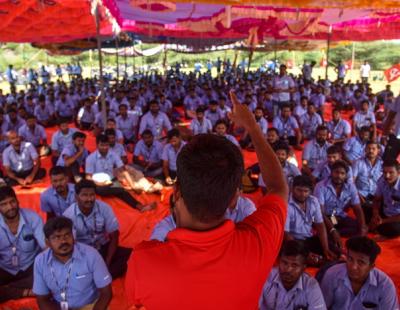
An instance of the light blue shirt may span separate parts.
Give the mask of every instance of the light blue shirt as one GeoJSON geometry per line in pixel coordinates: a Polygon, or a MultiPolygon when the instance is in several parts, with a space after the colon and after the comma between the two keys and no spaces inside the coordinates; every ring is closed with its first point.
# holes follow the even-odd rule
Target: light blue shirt
{"type": "Polygon", "coordinates": [[[152,163],[157,163],[161,161],[161,157],[163,150],[163,145],[158,141],[153,141],[153,144],[149,147],[145,144],[143,140],[140,140],[136,145],[134,151],[134,156],[140,157],[139,156],[143,157],[145,161],[152,163]]]}
{"type": "Polygon", "coordinates": [[[32,143],[35,146],[39,146],[41,143],[41,141],[46,141],[47,139],[47,135],[43,126],[36,124],[33,133],[26,124],[21,127],[20,127],[18,131],[18,135],[21,136],[24,141],[32,143]]]}
{"type": "Polygon", "coordinates": [[[60,154],[63,150],[65,145],[70,145],[72,142],[72,135],[78,130],[75,128],[69,128],[68,133],[64,135],[61,131],[62,130],[58,130],[54,133],[52,137],[51,148],[54,151],[58,151],[60,154]]]}
{"type": "Polygon", "coordinates": [[[307,139],[311,139],[315,137],[317,127],[323,123],[321,117],[318,113],[315,113],[311,115],[309,113],[305,113],[300,117],[300,121],[301,127],[305,136],[307,139]]]}
{"type": "Polygon", "coordinates": [[[379,157],[373,167],[370,162],[367,158],[363,158],[358,160],[353,163],[353,169],[355,184],[359,192],[363,197],[367,197],[369,195],[374,195],[376,190],[378,181],[382,175],[383,171],[383,162],[379,157]]]}
{"type": "Polygon", "coordinates": [[[224,118],[221,112],[217,109],[215,112],[213,112],[210,110],[206,110],[205,113],[205,118],[209,120],[210,120],[211,123],[213,127],[214,127],[217,121],[224,118]]]}
{"type": "Polygon", "coordinates": [[[332,185],[331,178],[328,178],[316,184],[314,191],[314,195],[319,201],[322,206],[324,206],[325,214],[329,216],[333,215],[341,217],[345,217],[347,216],[344,210],[350,203],[352,206],[359,205],[360,201],[358,193],[354,183],[346,182],[343,185],[343,187],[339,197],[337,196],[336,191],[332,185]]]}
{"type": "Polygon", "coordinates": [[[347,136],[351,134],[351,127],[349,123],[345,120],[341,119],[336,123],[332,120],[327,123],[327,127],[333,139],[343,139],[349,137],[347,136]]]}
{"type": "Polygon", "coordinates": [[[94,303],[99,296],[98,289],[103,288],[110,284],[112,280],[105,263],[98,251],[91,247],[81,243],[75,243],[72,258],[64,264],[55,258],[51,249],[46,250],[36,257],[34,267],[34,277],[33,292],[37,295],[47,295],[51,293],[53,297],[57,302],[61,302],[61,292],[65,288],[69,267],[71,271],[68,285],[66,289],[66,299],[70,308],[79,308],[94,303]],[[49,271],[53,268],[53,273],[49,271]]]}
{"type": "MultiPolygon", "coordinates": [[[[250,215],[257,210],[253,202],[248,198],[241,196],[239,196],[237,203],[234,209],[227,209],[225,213],[225,219],[229,219],[236,223],[243,221],[246,217],[250,215]]],[[[157,224],[153,230],[150,240],[158,240],[162,242],[166,240],[168,233],[176,228],[176,224],[172,215],[168,215],[170,216],[165,217],[162,221],[157,224]]]]}
{"type": "Polygon", "coordinates": [[[234,136],[227,134],[225,134],[224,137],[235,145],[240,148],[240,145],[236,138],[234,136]]]}
{"type": "Polygon", "coordinates": [[[107,173],[112,179],[114,175],[112,170],[115,168],[120,168],[124,165],[120,157],[119,157],[113,152],[109,150],[105,157],[100,154],[98,150],[88,156],[86,160],[85,173],[89,174],[102,173],[107,173]]]}
{"type": "Polygon", "coordinates": [[[322,94],[315,94],[311,95],[310,100],[315,106],[317,108],[318,108],[322,107],[325,103],[326,99],[324,94],[320,93],[322,94]]]}
{"type": "Polygon", "coordinates": [[[198,107],[202,105],[202,102],[200,97],[196,96],[193,98],[189,95],[184,98],[184,103],[183,101],[184,107],[188,110],[190,110],[195,111],[198,107]]]}
{"type": "Polygon", "coordinates": [[[132,114],[128,114],[126,118],[123,118],[121,115],[116,118],[116,124],[118,129],[122,131],[124,137],[129,140],[133,138],[136,134],[136,132],[139,120],[138,117],[132,114]]]}
{"type": "Polygon", "coordinates": [[[126,151],[125,150],[124,145],[123,145],[119,143],[114,143],[116,144],[112,147],[110,144],[110,151],[114,152],[117,156],[121,158],[122,157],[126,157],[127,155],[126,151]]]}
{"type": "MultiPolygon", "coordinates": [[[[73,143],[71,143],[65,147],[64,148],[61,153],[57,161],[57,165],[60,166],[64,167],[65,165],[65,156],[67,157],[71,157],[75,155],[78,151],[76,147],[73,143]]],[[[83,167],[87,158],[89,154],[88,150],[85,147],[84,150],[82,154],[76,160],[77,164],[78,162],[79,167],[83,167]]]]}
{"type": "Polygon", "coordinates": [[[354,293],[348,275],[346,264],[342,263],[333,266],[327,270],[322,280],[321,287],[327,307],[332,310],[355,310],[368,309],[363,306],[363,303],[367,302],[375,304],[376,307],[370,309],[395,310],[399,310],[399,305],[396,290],[392,280],[383,272],[376,268],[372,268],[366,281],[356,296],[354,293]]]}
{"type": "Polygon", "coordinates": [[[40,207],[43,212],[52,212],[57,216],[61,216],[64,212],[71,204],[75,202],[75,189],[74,185],[70,183],[68,186],[68,193],[66,199],[60,196],[53,187],[51,187],[42,192],[40,196],[40,207]]]}
{"type": "MultiPolygon", "coordinates": [[[[273,88],[277,88],[283,90],[288,90],[295,87],[295,84],[293,80],[290,76],[286,75],[282,76],[275,76],[273,80],[273,88]]],[[[288,92],[274,92],[273,95],[273,100],[280,102],[286,102],[290,100],[290,93],[288,92]]]]}
{"type": "Polygon", "coordinates": [[[210,120],[206,118],[204,118],[201,124],[198,119],[194,119],[191,121],[190,128],[192,131],[194,135],[200,134],[204,134],[208,133],[212,131],[212,124],[210,120]]]}
{"type": "MultiPolygon", "coordinates": [[[[319,180],[323,180],[331,176],[331,170],[329,166],[328,161],[324,161],[324,162],[320,164],[313,170],[312,175],[319,180]]],[[[353,182],[353,171],[351,166],[348,166],[349,170],[347,174],[347,178],[349,182],[353,182]]]]}
{"type": "Polygon", "coordinates": [[[285,136],[289,137],[291,136],[295,136],[295,129],[298,129],[299,127],[297,120],[292,116],[290,116],[287,120],[283,120],[281,116],[276,116],[273,121],[273,127],[274,127],[278,130],[280,138],[285,136]]]}
{"type": "Polygon", "coordinates": [[[161,158],[162,158],[163,161],[168,161],[170,171],[176,171],[177,169],[176,160],[177,162],[177,157],[179,153],[182,149],[186,143],[183,141],[182,140],[179,149],[176,151],[174,147],[169,143],[164,146],[161,158]]]}
{"type": "Polygon", "coordinates": [[[268,130],[268,121],[263,117],[261,117],[257,122],[260,127],[263,134],[266,135],[268,130]]]}
{"type": "Polygon", "coordinates": [[[383,198],[383,211],[385,215],[389,217],[391,216],[395,216],[400,214],[400,177],[396,182],[393,187],[389,185],[387,181],[382,176],[378,181],[376,191],[374,196],[383,198]],[[392,199],[396,197],[398,199],[392,199]]]}
{"type": "Polygon", "coordinates": [[[352,162],[356,160],[360,159],[364,156],[366,143],[361,141],[358,136],[354,136],[354,137],[349,138],[344,142],[343,147],[344,152],[347,158],[352,162]]]}
{"type": "Polygon", "coordinates": [[[290,195],[288,207],[288,214],[286,220],[285,227],[285,231],[289,233],[296,239],[304,240],[313,236],[313,229],[312,225],[315,223],[319,224],[323,222],[323,218],[320,205],[317,198],[311,195],[307,199],[305,203],[306,209],[304,212],[295,200],[294,200],[292,195],[290,195]]]}
{"type": "Polygon", "coordinates": [[[63,216],[70,218],[73,222],[75,234],[75,239],[79,242],[98,248],[103,245],[109,242],[109,234],[118,230],[119,228],[119,224],[117,218],[116,218],[112,209],[109,205],[97,199],[91,213],[87,216],[84,215],[79,208],[77,203],[73,203],[64,211],[63,216]]]}
{"type": "MultiPolygon", "coordinates": [[[[287,184],[288,182],[289,187],[291,187],[294,177],[295,177],[302,174],[301,173],[299,169],[293,164],[287,161],[286,161],[284,166],[283,167],[283,171],[286,178],[287,184]]],[[[260,175],[258,181],[258,186],[262,187],[266,187],[261,174],[260,175]]]]}
{"type": "Polygon", "coordinates": [[[20,216],[18,229],[16,235],[12,234],[8,226],[5,222],[3,216],[0,216],[0,268],[15,276],[20,270],[24,271],[32,265],[37,254],[46,247],[43,231],[43,222],[40,216],[32,210],[28,209],[20,208],[20,216]],[[18,265],[14,267],[12,262],[14,254],[12,249],[15,244],[16,250],[16,255],[18,258],[18,265]]]}
{"type": "Polygon", "coordinates": [[[55,106],[55,111],[62,117],[69,117],[73,116],[75,107],[72,101],[67,98],[66,97],[65,101],[57,100],[55,106]]]}
{"type": "Polygon", "coordinates": [[[162,112],[158,112],[157,116],[154,117],[152,113],[149,110],[142,118],[140,124],[139,134],[141,134],[147,129],[151,130],[153,134],[153,135],[156,139],[161,138],[164,128],[167,132],[168,131],[172,129],[172,126],[166,114],[162,112]]]}
{"type": "Polygon", "coordinates": [[[326,142],[321,146],[317,143],[315,139],[310,141],[305,145],[304,150],[302,156],[303,161],[307,161],[307,166],[312,170],[322,163],[327,160],[327,150],[331,145],[330,143],[326,142]]]}
{"type": "Polygon", "coordinates": [[[303,306],[303,309],[314,310],[327,310],[325,303],[319,284],[315,279],[306,273],[302,274],[294,286],[288,292],[282,284],[280,277],[279,270],[276,266],[272,270],[263,288],[262,294],[260,298],[259,305],[259,310],[275,310],[279,309],[282,310],[297,309],[297,307],[303,306]]]}
{"type": "Polygon", "coordinates": [[[34,161],[38,158],[38,154],[36,150],[33,145],[29,142],[21,142],[20,148],[20,152],[18,154],[12,145],[10,145],[4,150],[3,155],[3,165],[9,167],[12,171],[17,172],[28,171],[32,169],[34,165],[34,161]]]}
{"type": "Polygon", "coordinates": [[[354,115],[353,121],[358,129],[365,126],[369,127],[374,124],[376,124],[376,121],[375,114],[371,111],[364,112],[360,111],[354,115]]]}
{"type": "Polygon", "coordinates": [[[38,121],[46,121],[50,119],[54,112],[51,107],[52,106],[47,105],[43,108],[42,109],[39,105],[37,106],[36,106],[34,110],[34,114],[38,121]]]}

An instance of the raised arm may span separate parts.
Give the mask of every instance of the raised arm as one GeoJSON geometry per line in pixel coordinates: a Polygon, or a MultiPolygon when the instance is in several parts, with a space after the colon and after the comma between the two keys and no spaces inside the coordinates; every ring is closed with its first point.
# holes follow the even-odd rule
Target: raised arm
{"type": "Polygon", "coordinates": [[[238,100],[235,94],[232,91],[230,94],[233,105],[233,111],[231,115],[232,119],[238,127],[243,127],[247,131],[251,138],[258,158],[263,180],[269,193],[277,194],[287,202],[288,197],[288,188],[286,180],[284,176],[282,168],[274,152],[265,139],[260,128],[256,122],[254,116],[250,111],[247,106],[241,104],[238,100]]]}

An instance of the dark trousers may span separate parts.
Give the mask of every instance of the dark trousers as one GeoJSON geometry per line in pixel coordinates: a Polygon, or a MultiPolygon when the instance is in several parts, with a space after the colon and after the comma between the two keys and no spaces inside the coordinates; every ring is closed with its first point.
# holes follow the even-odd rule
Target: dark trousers
{"type": "MultiPolygon", "coordinates": [[[[388,238],[394,238],[400,236],[400,222],[393,222],[391,223],[385,223],[378,226],[376,230],[381,235],[388,238]]],[[[365,216],[366,223],[369,224],[372,218],[373,213],[372,211],[372,207],[367,205],[363,205],[363,209],[365,216]]],[[[381,208],[379,213],[382,218],[387,218],[383,212],[383,208],[381,208]]]]}
{"type": "Polygon", "coordinates": [[[101,196],[107,197],[108,196],[114,196],[119,199],[123,201],[133,208],[137,208],[137,205],[140,203],[132,197],[129,192],[128,192],[121,186],[119,182],[115,181],[110,185],[108,186],[97,186],[96,189],[96,193],[101,196]]]}
{"type": "MultiPolygon", "coordinates": [[[[320,255],[324,255],[322,246],[318,236],[314,236],[304,240],[304,243],[309,252],[311,252],[320,255]]],[[[330,250],[339,256],[341,255],[341,249],[338,248],[335,244],[333,240],[329,234],[328,236],[328,246],[330,250]]]]}
{"type": "Polygon", "coordinates": [[[383,160],[396,160],[398,156],[400,153],[400,139],[397,139],[396,136],[392,135],[390,135],[388,141],[385,151],[383,155],[383,160]]]}
{"type": "MultiPolygon", "coordinates": [[[[126,274],[127,268],[127,261],[129,260],[132,250],[133,249],[121,247],[118,246],[111,261],[110,267],[109,265],[108,268],[113,280],[117,278],[121,277],[126,274]]],[[[107,256],[109,243],[108,243],[104,245],[99,249],[99,252],[102,256],[105,260],[107,256]]]]}
{"type": "Polygon", "coordinates": [[[348,217],[336,217],[338,223],[335,227],[339,232],[342,237],[352,237],[360,234],[359,224],[357,220],[347,216],[348,217]]]}
{"type": "MultiPolygon", "coordinates": [[[[34,178],[34,182],[36,180],[43,179],[46,175],[46,170],[43,168],[39,168],[38,172],[37,173],[34,178]]],[[[18,178],[22,178],[24,179],[30,175],[32,171],[32,169],[31,169],[27,171],[18,172],[14,172],[14,173],[18,178]]],[[[15,180],[10,178],[7,178],[7,183],[11,186],[16,186],[20,184],[15,180]]]]}
{"type": "Polygon", "coordinates": [[[0,268],[0,303],[2,303],[12,299],[18,299],[23,297],[23,293],[25,289],[32,289],[33,285],[33,263],[27,270],[18,272],[16,275],[13,275],[4,270],[0,268]]]}

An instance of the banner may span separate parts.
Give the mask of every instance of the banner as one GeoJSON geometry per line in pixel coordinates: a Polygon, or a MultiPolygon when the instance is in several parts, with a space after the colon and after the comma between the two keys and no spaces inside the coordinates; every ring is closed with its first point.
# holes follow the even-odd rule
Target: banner
{"type": "Polygon", "coordinates": [[[400,64],[397,64],[384,71],[384,74],[388,82],[390,83],[394,81],[400,77],[400,64]]]}

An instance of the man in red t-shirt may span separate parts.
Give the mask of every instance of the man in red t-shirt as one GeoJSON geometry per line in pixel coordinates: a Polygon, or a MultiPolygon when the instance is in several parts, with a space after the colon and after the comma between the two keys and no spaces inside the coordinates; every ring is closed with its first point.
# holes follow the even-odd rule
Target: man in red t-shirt
{"type": "Polygon", "coordinates": [[[181,151],[177,160],[177,182],[174,189],[172,210],[177,228],[169,233],[165,242],[154,241],[144,242],[135,248],[128,264],[128,270],[126,278],[126,293],[130,303],[137,306],[143,306],[148,310],[190,309],[195,310],[230,309],[257,309],[261,291],[278,253],[282,242],[284,225],[286,218],[288,189],[281,166],[276,156],[264,137],[252,114],[246,106],[239,103],[232,92],[231,97],[234,106],[232,118],[236,126],[243,127],[251,137],[258,157],[263,179],[269,192],[259,202],[257,211],[238,224],[224,218],[225,211],[230,205],[235,205],[239,196],[241,179],[243,172],[243,159],[240,150],[228,140],[218,136],[209,134],[195,136],[181,151]]]}

